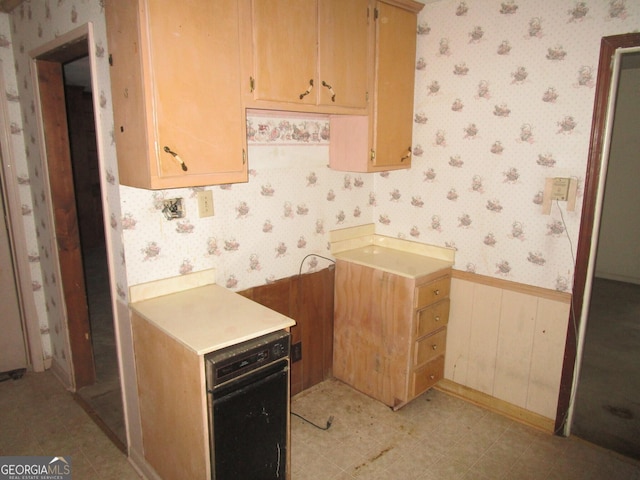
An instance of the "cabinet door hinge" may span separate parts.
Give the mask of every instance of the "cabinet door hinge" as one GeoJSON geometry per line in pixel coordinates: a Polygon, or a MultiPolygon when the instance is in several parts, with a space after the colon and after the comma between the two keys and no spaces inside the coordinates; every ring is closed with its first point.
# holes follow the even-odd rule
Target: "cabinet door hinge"
{"type": "Polygon", "coordinates": [[[374,149],[371,149],[370,152],[370,159],[373,164],[375,161],[376,154],[374,149]]]}
{"type": "Polygon", "coordinates": [[[108,62],[110,66],[113,66],[113,58],[112,54],[109,54],[108,58],[108,62]]]}
{"type": "Polygon", "coordinates": [[[376,8],[374,8],[374,20],[377,20],[379,16],[379,10],[376,8]]]}
{"type": "Polygon", "coordinates": [[[252,77],[251,76],[249,80],[250,88],[250,93],[253,93],[255,89],[255,79],[252,77]]]}

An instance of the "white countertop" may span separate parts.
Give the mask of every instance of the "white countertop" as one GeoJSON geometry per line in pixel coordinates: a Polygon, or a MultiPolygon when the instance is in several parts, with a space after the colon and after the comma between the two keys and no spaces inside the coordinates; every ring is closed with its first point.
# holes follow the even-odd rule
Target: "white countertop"
{"type": "Polygon", "coordinates": [[[455,250],[451,248],[426,244],[400,238],[396,238],[375,234],[375,224],[365,224],[357,226],[330,231],[331,252],[336,259],[340,259],[413,279],[431,274],[444,269],[451,268],[455,262],[455,250]]]}
{"type": "Polygon", "coordinates": [[[444,260],[392,248],[383,247],[378,245],[367,246],[340,252],[334,254],[335,258],[344,260],[361,265],[377,269],[398,275],[411,278],[418,278],[448,268],[452,267],[452,262],[448,260],[444,260]]]}
{"type": "Polygon", "coordinates": [[[196,353],[200,355],[295,325],[294,320],[216,284],[211,284],[136,302],[129,304],[133,311],[196,353]]]}

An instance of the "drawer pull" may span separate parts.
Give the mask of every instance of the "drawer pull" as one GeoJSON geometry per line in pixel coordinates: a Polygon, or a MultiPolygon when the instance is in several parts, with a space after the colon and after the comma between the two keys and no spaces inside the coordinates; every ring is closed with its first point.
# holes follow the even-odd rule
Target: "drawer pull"
{"type": "Polygon", "coordinates": [[[437,344],[433,344],[435,345],[432,345],[432,348],[434,351],[437,350],[437,344]]]}
{"type": "Polygon", "coordinates": [[[430,376],[429,374],[429,378],[432,380],[436,379],[435,378],[435,375],[431,374],[430,376]]]}
{"type": "Polygon", "coordinates": [[[168,153],[173,156],[173,157],[180,165],[183,171],[187,171],[188,169],[185,163],[177,153],[173,151],[167,146],[165,146],[164,149],[165,152],[168,153]]]}
{"type": "Polygon", "coordinates": [[[310,94],[313,88],[314,84],[314,83],[313,79],[310,79],[309,82],[309,86],[306,91],[299,95],[300,100],[302,100],[306,95],[310,94]]]}
{"type": "Polygon", "coordinates": [[[438,296],[440,294],[440,290],[438,289],[437,289],[434,291],[434,295],[438,296]]]}
{"type": "Polygon", "coordinates": [[[332,102],[335,102],[335,99],[336,95],[331,85],[327,84],[323,79],[322,84],[322,86],[328,89],[332,96],[331,99],[332,102]]]}
{"type": "Polygon", "coordinates": [[[439,322],[440,321],[440,317],[441,316],[437,315],[435,317],[435,322],[439,322]]]}

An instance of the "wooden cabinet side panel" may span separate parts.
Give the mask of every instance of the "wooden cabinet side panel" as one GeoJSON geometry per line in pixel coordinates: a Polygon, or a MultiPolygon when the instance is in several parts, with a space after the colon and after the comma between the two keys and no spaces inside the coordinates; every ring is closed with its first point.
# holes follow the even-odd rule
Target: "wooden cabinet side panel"
{"type": "Polygon", "coordinates": [[[368,16],[368,8],[369,0],[318,0],[318,70],[319,74],[318,103],[322,105],[339,105],[348,107],[367,108],[369,35],[368,16]],[[328,86],[322,85],[324,81],[328,86]]]}
{"type": "Polygon", "coordinates": [[[334,323],[334,355],[333,362],[334,376],[348,384],[370,395],[376,393],[377,376],[374,368],[367,363],[371,358],[375,358],[378,340],[374,338],[370,324],[371,308],[371,301],[373,282],[372,270],[358,267],[354,269],[354,265],[348,262],[336,260],[334,323]]]}
{"type": "Polygon", "coordinates": [[[417,14],[378,1],[376,5],[379,14],[376,23],[376,42],[374,120],[374,133],[375,167],[395,166],[408,169],[411,164],[411,156],[403,158],[411,153],[412,141],[413,112],[417,14]]]}
{"type": "Polygon", "coordinates": [[[150,177],[157,175],[157,171],[151,171],[147,158],[152,152],[148,135],[150,118],[146,115],[150,107],[148,96],[149,86],[143,72],[143,59],[147,46],[140,29],[144,27],[140,23],[140,8],[137,1],[106,0],[105,5],[105,15],[107,30],[108,48],[112,63],[110,67],[110,76],[114,121],[114,133],[118,162],[118,174],[120,183],[133,186],[146,187],[150,186],[150,177]]]}
{"type": "Polygon", "coordinates": [[[334,375],[359,390],[391,406],[395,406],[407,401],[411,345],[413,280],[369,268],[338,260],[336,270],[335,320],[334,329],[334,375]]]}
{"type": "Polygon", "coordinates": [[[253,72],[255,80],[254,99],[259,100],[286,102],[297,104],[315,104],[316,90],[321,87],[315,84],[311,91],[301,99],[300,95],[305,93],[310,86],[309,81],[316,79],[317,37],[317,2],[306,0],[252,0],[253,72]]]}
{"type": "Polygon", "coordinates": [[[330,118],[330,124],[331,140],[329,146],[329,164],[331,169],[343,171],[355,171],[366,172],[369,166],[369,116],[364,116],[332,115],[330,118]]]}
{"type": "Polygon", "coordinates": [[[414,312],[413,305],[415,280],[404,277],[383,272],[382,278],[383,293],[373,298],[375,302],[380,301],[381,305],[375,304],[374,309],[384,312],[384,316],[381,320],[383,326],[382,331],[382,356],[385,360],[385,369],[382,374],[381,397],[385,403],[393,407],[406,403],[409,399],[409,392],[408,387],[413,361],[411,357],[414,340],[413,331],[414,312]]]}
{"type": "Polygon", "coordinates": [[[138,382],[138,390],[143,440],[144,455],[146,460],[163,479],[178,479],[182,478],[199,479],[207,478],[209,454],[207,440],[207,422],[203,407],[206,403],[205,388],[203,382],[203,359],[181,345],[145,320],[134,314],[132,318],[132,325],[138,382]]]}

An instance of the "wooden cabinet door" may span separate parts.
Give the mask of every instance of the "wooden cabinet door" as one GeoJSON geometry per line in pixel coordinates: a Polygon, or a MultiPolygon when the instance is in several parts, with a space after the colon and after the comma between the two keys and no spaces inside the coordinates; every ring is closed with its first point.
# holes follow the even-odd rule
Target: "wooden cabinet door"
{"type": "Polygon", "coordinates": [[[240,90],[239,16],[237,0],[185,0],[177,3],[160,0],[141,0],[134,2],[111,0],[105,4],[110,54],[114,60],[111,71],[116,143],[121,183],[142,188],[168,188],[242,182],[247,179],[245,122],[240,90]],[[165,147],[176,153],[186,166],[186,171],[172,154],[165,151],[165,147]]]}
{"type": "Polygon", "coordinates": [[[330,168],[343,171],[370,172],[410,168],[412,135],[417,15],[422,5],[409,0],[404,0],[396,5],[380,1],[375,2],[373,16],[375,24],[374,58],[373,82],[372,91],[369,95],[371,104],[369,117],[356,115],[334,115],[330,117],[331,129],[330,168]]]}
{"type": "Polygon", "coordinates": [[[244,174],[243,153],[245,128],[240,97],[239,22],[237,0],[183,0],[179,2],[167,2],[163,0],[148,0],[149,8],[148,16],[154,91],[155,117],[157,128],[158,174],[162,177],[193,177],[214,173],[231,177],[235,174],[244,174]],[[165,152],[165,146],[177,153],[187,166],[186,173],[170,153],[165,152]]]}
{"type": "Polygon", "coordinates": [[[369,72],[368,63],[369,41],[368,14],[369,0],[319,0],[318,9],[318,104],[360,108],[366,108],[368,103],[367,93],[369,72]]]}
{"type": "Polygon", "coordinates": [[[317,86],[315,80],[316,76],[317,40],[317,0],[252,0],[253,63],[252,68],[254,76],[254,99],[297,104],[315,104],[317,86]]]}
{"type": "Polygon", "coordinates": [[[412,132],[417,20],[417,15],[413,12],[382,2],[377,2],[376,9],[375,95],[373,113],[373,140],[374,164],[377,169],[388,167],[409,168],[411,163],[412,132]]]}

